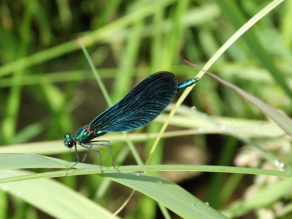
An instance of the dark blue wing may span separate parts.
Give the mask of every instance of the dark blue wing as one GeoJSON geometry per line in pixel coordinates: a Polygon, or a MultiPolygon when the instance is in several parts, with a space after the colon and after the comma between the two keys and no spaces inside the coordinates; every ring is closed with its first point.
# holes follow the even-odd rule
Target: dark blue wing
{"type": "Polygon", "coordinates": [[[158,72],[148,77],[141,82],[134,88],[122,99],[117,103],[99,115],[89,124],[91,129],[94,129],[98,131],[109,132],[117,132],[133,130],[146,125],[152,121],[169,105],[176,93],[178,88],[178,84],[174,75],[170,72],[164,72],[158,72]]]}

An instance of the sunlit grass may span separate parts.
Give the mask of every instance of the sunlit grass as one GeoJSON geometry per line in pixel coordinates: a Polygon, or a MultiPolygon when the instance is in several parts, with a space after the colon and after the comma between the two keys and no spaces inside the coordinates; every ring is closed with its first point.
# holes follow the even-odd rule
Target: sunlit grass
{"type": "MultiPolygon", "coordinates": [[[[219,75],[229,82],[252,94],[277,109],[291,115],[291,32],[289,28],[291,9],[291,2],[287,1],[276,7],[282,0],[266,1],[259,3],[249,0],[238,2],[219,0],[205,2],[172,0],[154,3],[147,0],[128,2],[118,0],[75,3],[68,1],[47,2],[43,3],[31,0],[26,3],[18,2],[22,9],[9,2],[0,2],[0,58],[0,112],[1,120],[0,137],[1,169],[40,168],[37,173],[12,170],[0,172],[0,217],[39,218],[37,208],[53,217],[66,218],[78,215],[89,218],[98,214],[100,218],[107,218],[121,206],[130,193],[127,187],[145,194],[136,193],[130,201],[132,212],[126,208],[120,215],[124,218],[156,218],[160,210],[165,218],[172,218],[172,212],[188,219],[196,211],[196,218],[224,218],[223,213],[229,217],[237,217],[251,212],[260,213],[259,208],[265,208],[272,212],[275,203],[284,206],[282,211],[276,214],[289,217],[292,210],[289,206],[291,181],[282,177],[291,177],[290,169],[291,161],[290,139],[278,125],[267,120],[264,115],[228,88],[205,76],[194,88],[178,94],[174,103],[153,123],[128,135],[128,145],[131,140],[136,146],[129,150],[124,136],[116,133],[101,137],[111,141],[115,160],[120,166],[121,174],[110,167],[107,174],[100,174],[96,157],[90,154],[88,161],[91,165],[79,164],[69,177],[62,177],[71,164],[53,157],[62,158],[67,149],[63,145],[62,138],[65,133],[73,133],[81,126],[89,123],[91,119],[124,96],[132,87],[149,75],[157,71],[166,70],[174,72],[180,82],[197,75],[196,71],[182,62],[187,59],[219,75]],[[189,145],[207,156],[207,161],[198,159],[196,164],[185,165],[186,156],[177,163],[167,158],[168,153],[179,153],[171,151],[173,147],[180,148],[189,145]],[[188,190],[161,178],[161,173],[168,171],[188,171],[188,178],[183,179],[177,174],[177,183],[187,179],[194,185],[192,190],[188,190]],[[261,184],[246,185],[246,174],[255,174],[255,180],[265,177],[261,184]],[[43,189],[52,194],[52,198],[43,203],[37,201],[43,189]],[[210,172],[207,180],[199,180],[189,173],[198,172],[210,172]],[[48,155],[50,160],[35,160],[24,153],[48,155]],[[93,72],[96,68],[105,86],[96,83],[93,72]],[[166,120],[170,126],[159,138],[159,131],[166,120]],[[252,188],[256,192],[249,198],[240,196],[252,188]],[[78,36],[86,47],[87,59],[82,52],[78,36]],[[167,113],[175,107],[177,114],[169,120],[167,113]],[[67,210],[53,204],[59,201],[68,206],[67,210]],[[152,148],[153,155],[148,166],[141,165],[146,163],[152,148]],[[83,214],[76,206],[87,209],[88,215],[83,214]],[[59,183],[47,178],[61,177],[59,183]],[[109,95],[101,95],[101,89],[108,91],[109,95]],[[11,157],[6,153],[20,153],[11,157]],[[113,180],[124,185],[118,187],[113,180]],[[155,151],[153,146],[155,139],[157,144],[155,151]],[[50,168],[66,168],[57,171],[50,168]],[[145,170],[145,175],[136,174],[145,170]],[[189,106],[177,107],[182,103],[189,106]],[[142,142],[146,147],[139,147],[142,142]],[[172,162],[170,166],[163,163],[172,162]]],[[[106,165],[110,165],[108,151],[102,150],[106,165]]],[[[180,151],[184,153],[191,155],[191,151],[180,151]]],[[[73,156],[67,159],[74,162],[73,156]]]]}

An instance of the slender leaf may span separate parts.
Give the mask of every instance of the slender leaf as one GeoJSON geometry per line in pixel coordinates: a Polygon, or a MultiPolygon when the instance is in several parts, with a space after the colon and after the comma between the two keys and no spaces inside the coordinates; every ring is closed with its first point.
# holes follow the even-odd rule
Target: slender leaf
{"type": "MultiPolygon", "coordinates": [[[[50,215],[56,218],[69,218],[73,219],[86,218],[101,218],[107,219],[111,216],[110,212],[97,204],[86,198],[77,192],[70,189],[60,183],[53,180],[47,179],[37,179],[39,180],[18,182],[7,184],[2,184],[1,189],[27,202],[50,215]]],[[[25,175],[26,175],[30,172],[23,171],[1,170],[0,173],[0,179],[25,175]]]]}
{"type": "MultiPolygon", "coordinates": [[[[118,168],[122,172],[153,171],[189,171],[212,172],[219,172],[234,173],[247,174],[266,175],[283,177],[292,178],[292,171],[281,171],[261,169],[251,168],[236,167],[220,166],[196,165],[144,165],[140,166],[122,166],[118,168]]],[[[71,167],[74,162],[68,162],[60,159],[37,155],[23,154],[0,154],[0,169],[8,169],[31,168],[66,168],[71,167]]],[[[61,171],[55,171],[43,173],[32,174],[24,176],[4,179],[0,180],[0,183],[11,182],[23,180],[44,178],[59,177],[66,175],[66,169],[61,171]]],[[[100,174],[101,170],[99,166],[95,165],[88,164],[82,163],[78,163],[75,167],[76,169],[70,171],[69,175],[77,175],[96,174],[100,174]]],[[[110,167],[104,172],[109,173],[115,173],[118,171],[112,167],[110,167]]],[[[103,174],[99,175],[103,177],[103,174]]]]}
{"type": "Polygon", "coordinates": [[[221,83],[227,86],[232,89],[255,106],[256,107],[264,114],[270,118],[284,130],[288,135],[292,136],[292,119],[283,113],[280,112],[271,106],[254,96],[234,85],[224,80],[219,77],[208,71],[203,70],[203,69],[196,65],[187,61],[186,62],[186,63],[198,69],[205,71],[205,73],[212,77],[221,83]]]}
{"type": "Polygon", "coordinates": [[[239,217],[255,209],[268,206],[278,200],[282,197],[292,192],[292,180],[290,179],[286,179],[284,180],[283,180],[268,186],[267,187],[260,190],[250,197],[245,198],[241,200],[236,201],[233,203],[222,212],[229,217],[239,217]]]}

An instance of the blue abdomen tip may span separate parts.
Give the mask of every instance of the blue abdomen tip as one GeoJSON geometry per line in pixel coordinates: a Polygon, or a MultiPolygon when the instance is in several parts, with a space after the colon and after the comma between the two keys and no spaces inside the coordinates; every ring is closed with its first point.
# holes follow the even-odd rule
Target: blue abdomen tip
{"type": "Polygon", "coordinates": [[[190,79],[186,81],[179,84],[178,86],[178,90],[191,86],[197,83],[200,79],[199,77],[195,77],[197,78],[190,79]]]}

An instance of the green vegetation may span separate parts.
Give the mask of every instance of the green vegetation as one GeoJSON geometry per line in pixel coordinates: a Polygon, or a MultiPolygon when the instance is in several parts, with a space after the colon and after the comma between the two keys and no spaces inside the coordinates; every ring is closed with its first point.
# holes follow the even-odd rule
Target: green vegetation
{"type": "MultiPolygon", "coordinates": [[[[77,2],[65,0],[49,1],[6,1],[0,1],[0,190],[0,218],[108,218],[119,209],[131,194],[132,189],[136,190],[126,206],[115,218],[238,218],[242,216],[253,218],[288,218],[292,217],[291,129],[291,119],[281,113],[291,116],[292,110],[291,102],[292,16],[292,2],[280,0],[268,1],[189,0],[179,1],[172,0],[154,1],[147,0],[133,1],[110,0],[77,2]],[[201,77],[200,82],[194,87],[178,93],[173,103],[151,124],[129,133],[110,133],[99,138],[111,141],[115,161],[121,173],[110,167],[101,175],[98,156],[91,152],[85,163],[80,163],[65,177],[66,171],[74,162],[74,152],[70,153],[67,159],[63,160],[67,149],[63,144],[64,133],[73,133],[130,91],[133,86],[149,75],[160,70],[172,71],[181,82],[192,77],[201,77]],[[211,71],[224,80],[214,78],[184,63],[184,59],[211,71]]],[[[111,166],[108,149],[96,147],[102,152],[103,165],[111,166]]],[[[84,152],[83,148],[78,148],[81,159],[84,152]]]]}

